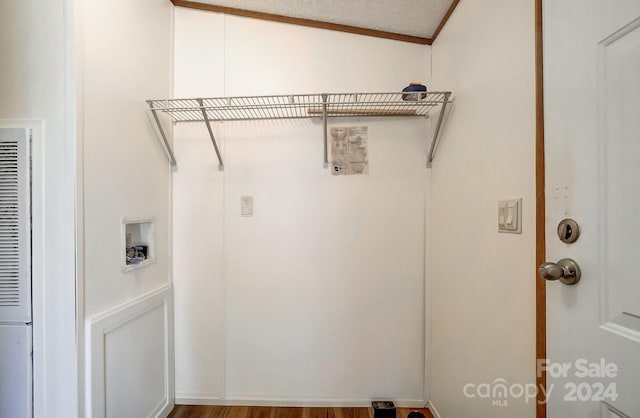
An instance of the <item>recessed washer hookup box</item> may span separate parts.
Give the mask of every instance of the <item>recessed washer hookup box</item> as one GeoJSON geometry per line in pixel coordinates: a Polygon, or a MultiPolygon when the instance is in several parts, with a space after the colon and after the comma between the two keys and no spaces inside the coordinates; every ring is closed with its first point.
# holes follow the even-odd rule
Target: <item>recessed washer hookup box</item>
{"type": "Polygon", "coordinates": [[[372,401],[371,414],[373,418],[396,418],[396,408],[394,402],[390,401],[372,401]]]}

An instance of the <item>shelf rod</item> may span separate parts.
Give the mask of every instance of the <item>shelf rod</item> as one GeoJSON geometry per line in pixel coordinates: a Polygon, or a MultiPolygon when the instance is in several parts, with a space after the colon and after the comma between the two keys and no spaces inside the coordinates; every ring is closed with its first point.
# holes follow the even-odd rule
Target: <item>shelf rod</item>
{"type": "MultiPolygon", "coordinates": [[[[382,110],[361,108],[355,109],[327,108],[326,113],[330,116],[356,116],[354,117],[363,116],[420,116],[415,109],[397,109],[399,110],[386,109],[382,110]]],[[[306,110],[308,114],[314,116],[325,112],[325,109],[322,110],[318,109],[310,108],[306,110]]]]}
{"type": "Polygon", "coordinates": [[[203,99],[200,98],[196,99],[200,106],[201,111],[206,125],[213,145],[219,162],[219,171],[224,171],[224,166],[221,155],[218,148],[210,123],[206,110],[204,106],[203,99]]]}
{"type": "Polygon", "coordinates": [[[329,168],[328,155],[328,132],[327,125],[328,121],[327,106],[328,94],[322,94],[323,106],[323,121],[324,143],[324,155],[323,168],[329,168]]]}
{"type": "Polygon", "coordinates": [[[427,168],[431,168],[434,157],[439,134],[441,126],[444,116],[447,105],[449,101],[450,92],[445,92],[444,95],[444,99],[442,103],[442,107],[440,113],[431,144],[430,149],[427,160],[427,168]]]}
{"type": "Polygon", "coordinates": [[[169,160],[171,166],[176,166],[176,160],[170,145],[167,139],[164,131],[161,124],[152,100],[148,100],[147,103],[153,116],[156,123],[163,142],[163,146],[169,160]]]}

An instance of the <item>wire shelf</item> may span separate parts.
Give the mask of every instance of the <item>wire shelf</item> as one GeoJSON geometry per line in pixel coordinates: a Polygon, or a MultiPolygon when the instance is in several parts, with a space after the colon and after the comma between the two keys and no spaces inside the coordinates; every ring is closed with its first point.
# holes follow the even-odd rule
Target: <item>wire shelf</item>
{"type": "Polygon", "coordinates": [[[254,96],[147,100],[148,105],[156,121],[168,155],[172,165],[177,164],[158,118],[157,111],[168,115],[174,123],[193,122],[205,122],[220,163],[220,169],[223,169],[222,159],[211,127],[210,122],[259,120],[272,119],[324,118],[325,166],[328,166],[327,155],[327,119],[337,117],[428,117],[433,110],[441,109],[432,142],[427,164],[430,167],[445,108],[450,101],[451,92],[385,92],[381,93],[337,93],[254,96]]]}
{"type": "Polygon", "coordinates": [[[448,102],[449,92],[408,93],[394,92],[388,93],[349,93],[254,96],[157,100],[147,101],[158,111],[168,114],[174,122],[201,122],[205,120],[202,111],[204,109],[210,121],[231,121],[277,119],[295,119],[315,117],[323,117],[325,104],[328,117],[359,117],[420,116],[425,117],[435,108],[443,103],[448,102]]]}

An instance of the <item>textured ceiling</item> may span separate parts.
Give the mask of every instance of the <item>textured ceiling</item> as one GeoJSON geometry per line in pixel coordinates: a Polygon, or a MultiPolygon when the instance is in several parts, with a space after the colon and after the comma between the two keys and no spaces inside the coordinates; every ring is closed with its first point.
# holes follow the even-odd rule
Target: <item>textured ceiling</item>
{"type": "Polygon", "coordinates": [[[340,24],[384,31],[425,38],[431,38],[454,0],[198,0],[202,3],[234,8],[340,24]]]}

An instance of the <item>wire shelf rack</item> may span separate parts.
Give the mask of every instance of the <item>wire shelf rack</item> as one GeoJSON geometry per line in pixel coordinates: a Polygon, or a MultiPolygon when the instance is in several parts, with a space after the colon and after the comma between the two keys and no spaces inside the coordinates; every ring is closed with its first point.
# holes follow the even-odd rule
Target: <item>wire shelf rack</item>
{"type": "Polygon", "coordinates": [[[147,100],[148,107],[153,114],[172,165],[176,162],[159,120],[157,111],[168,115],[174,123],[193,122],[205,122],[207,127],[222,170],[223,163],[210,122],[284,119],[322,118],[324,122],[324,165],[328,168],[327,141],[327,119],[338,117],[427,117],[435,110],[441,109],[435,129],[427,164],[430,168],[445,109],[450,100],[451,92],[384,92],[382,93],[332,93],[229,97],[147,100]]]}

